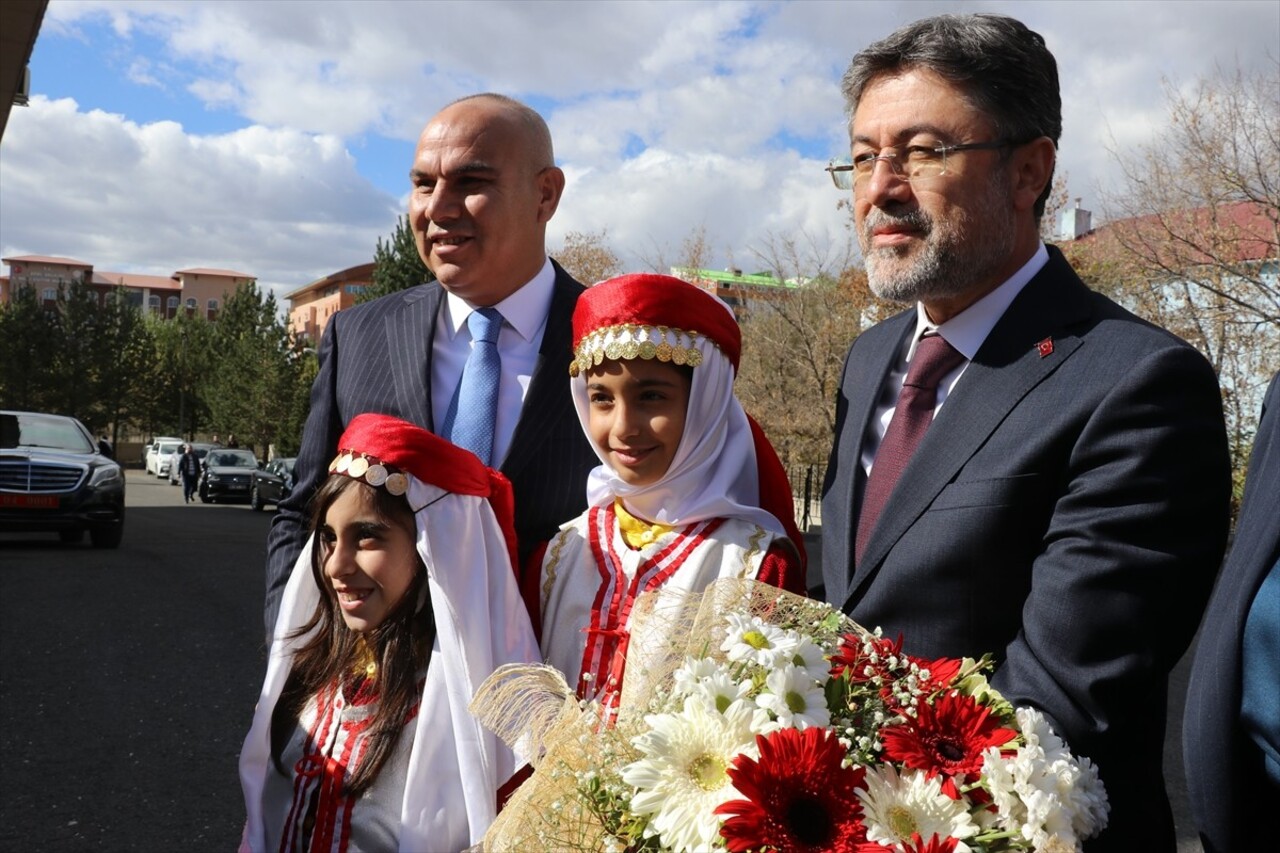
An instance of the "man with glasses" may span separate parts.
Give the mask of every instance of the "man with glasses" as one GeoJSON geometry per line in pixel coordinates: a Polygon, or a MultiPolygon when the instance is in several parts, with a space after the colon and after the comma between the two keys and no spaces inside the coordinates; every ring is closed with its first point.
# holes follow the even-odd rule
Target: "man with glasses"
{"type": "Polygon", "coordinates": [[[1111,800],[1110,827],[1086,850],[1174,851],[1174,832],[1161,768],[1168,674],[1192,639],[1224,550],[1231,474],[1215,373],[1197,350],[1086,288],[1057,249],[1041,243],[1039,227],[1054,170],[1061,109],[1056,63],[1041,37],[1010,17],[983,14],[929,18],[909,25],[856,55],[843,81],[850,119],[851,158],[828,168],[838,184],[851,189],[855,223],[872,292],[913,307],[859,335],[847,356],[838,399],[836,437],[824,486],[823,552],[825,596],[861,623],[905,638],[904,651],[924,657],[996,655],[999,663],[993,683],[1011,702],[1043,710],[1073,750],[1094,760],[1111,800]]]}

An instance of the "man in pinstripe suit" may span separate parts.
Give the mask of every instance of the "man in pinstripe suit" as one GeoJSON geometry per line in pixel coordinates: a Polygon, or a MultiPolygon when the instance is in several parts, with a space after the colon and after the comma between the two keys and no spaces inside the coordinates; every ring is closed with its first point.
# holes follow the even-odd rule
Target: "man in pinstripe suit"
{"type": "Polygon", "coordinates": [[[569,391],[567,368],[571,353],[571,315],[582,286],[545,255],[545,226],[557,210],[565,175],[555,166],[550,135],[544,120],[529,107],[501,95],[481,94],[450,103],[428,123],[420,138],[410,174],[413,185],[409,213],[419,252],[438,280],[337,313],[328,324],[319,349],[319,372],[312,389],[311,406],[295,468],[297,483],[290,498],[281,504],[269,534],[265,620],[270,637],[285,584],[306,538],[308,498],[324,477],[346,423],[362,412],[391,414],[440,433],[472,345],[467,320],[474,309],[495,307],[504,317],[497,344],[502,363],[492,461],[513,482],[521,557],[585,508],[585,477],[597,461],[579,425],[569,391]]]}

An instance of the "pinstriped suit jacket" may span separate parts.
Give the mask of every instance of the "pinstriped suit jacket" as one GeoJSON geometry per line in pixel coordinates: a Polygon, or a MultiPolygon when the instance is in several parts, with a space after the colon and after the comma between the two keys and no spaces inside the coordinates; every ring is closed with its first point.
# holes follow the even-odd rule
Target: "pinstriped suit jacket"
{"type": "Polygon", "coordinates": [[[1225,545],[1231,480],[1218,381],[1198,351],[1085,287],[1056,248],[1050,247],[1050,260],[1015,299],[958,381],[888,499],[859,564],[854,566],[854,540],[865,476],[859,463],[861,448],[886,376],[915,325],[914,308],[873,328],[855,339],[846,360],[838,401],[836,439],[823,492],[823,561],[826,598],[866,627],[882,626],[888,638],[903,634],[905,651],[922,657],[996,655],[998,666],[992,684],[1012,702],[1042,709],[1075,752],[1095,760],[1112,802],[1111,828],[1085,850],[1174,851],[1172,819],[1161,772],[1167,677],[1194,634],[1225,545]]]}
{"type": "Polygon", "coordinates": [[[1277,372],[1268,388],[1249,464],[1235,538],[1205,614],[1190,679],[1184,716],[1183,754],[1190,801],[1205,853],[1231,853],[1260,850],[1275,844],[1272,820],[1280,807],[1280,792],[1266,775],[1259,746],[1250,739],[1241,723],[1242,683],[1242,633],[1259,589],[1280,557],[1280,376],[1277,372]]]}
{"type": "MultiPolygon", "coordinates": [[[[430,389],[432,342],[444,290],[433,282],[338,312],[327,326],[319,351],[319,372],[312,388],[310,410],[295,468],[296,484],[290,497],[281,504],[269,532],[265,616],[268,635],[273,628],[282,592],[308,532],[307,501],[326,476],[340,436],[350,420],[363,411],[393,415],[433,431],[435,426],[430,389]]],[[[571,357],[571,316],[583,286],[556,265],[554,291],[540,351],[507,456],[500,468],[512,483],[516,506],[515,522],[522,562],[535,545],[550,538],[560,524],[577,516],[586,508],[585,485],[588,472],[599,463],[581,429],[571,398],[567,368],[571,357]]]]}

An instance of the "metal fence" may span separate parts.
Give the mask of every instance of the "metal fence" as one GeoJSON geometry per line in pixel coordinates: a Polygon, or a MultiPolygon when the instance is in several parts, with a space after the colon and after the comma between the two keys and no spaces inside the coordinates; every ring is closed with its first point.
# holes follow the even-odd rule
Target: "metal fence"
{"type": "Polygon", "coordinates": [[[806,466],[791,466],[786,469],[793,496],[796,523],[802,532],[808,532],[811,526],[821,526],[821,495],[825,472],[825,465],[810,465],[806,466]]]}

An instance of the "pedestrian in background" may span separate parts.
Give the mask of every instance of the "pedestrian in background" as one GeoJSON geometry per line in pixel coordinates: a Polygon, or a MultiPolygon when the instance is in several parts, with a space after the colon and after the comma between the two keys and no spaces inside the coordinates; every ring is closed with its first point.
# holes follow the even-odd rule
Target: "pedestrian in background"
{"type": "Polygon", "coordinates": [[[184,503],[190,503],[195,496],[199,477],[201,470],[201,462],[193,447],[189,444],[184,444],[178,461],[178,465],[183,487],[184,503]]]}

